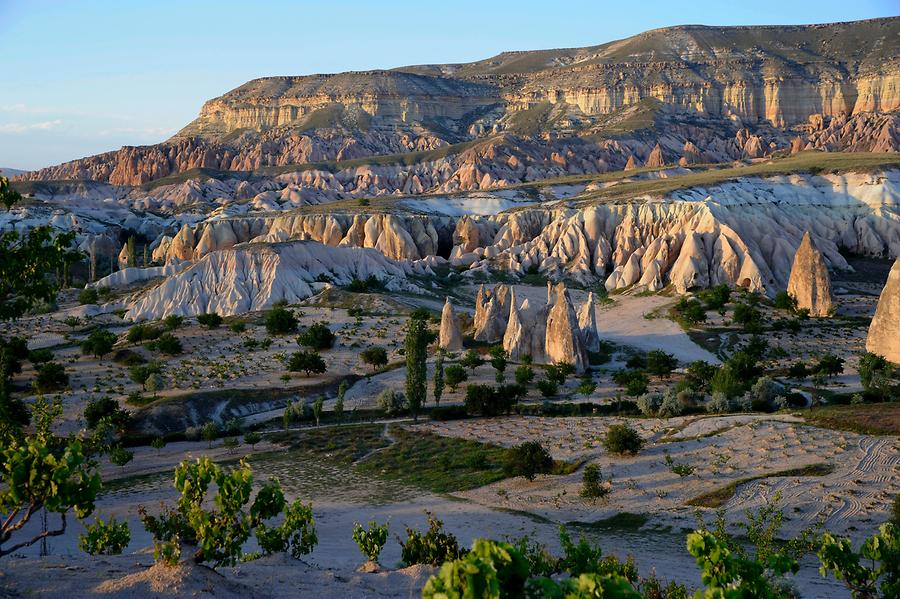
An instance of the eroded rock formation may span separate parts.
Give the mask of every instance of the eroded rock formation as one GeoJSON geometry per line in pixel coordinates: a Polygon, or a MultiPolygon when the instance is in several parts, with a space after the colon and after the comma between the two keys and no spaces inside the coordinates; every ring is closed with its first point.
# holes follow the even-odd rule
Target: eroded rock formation
{"type": "Polygon", "coordinates": [[[445,301],[442,311],[439,335],[439,346],[448,351],[458,351],[462,350],[463,346],[462,336],[458,319],[448,297],[445,301]]]}
{"type": "Polygon", "coordinates": [[[830,276],[823,256],[816,246],[811,237],[809,231],[806,231],[794,257],[787,288],[787,293],[796,300],[798,309],[804,309],[809,310],[810,315],[820,317],[831,315],[835,307],[830,276]]]}
{"type": "Polygon", "coordinates": [[[900,365],[900,257],[893,264],[881,294],[875,314],[870,325],[866,341],[866,348],[869,352],[880,355],[896,365],[900,365]]]}
{"type": "Polygon", "coordinates": [[[125,318],[131,320],[146,320],[162,318],[170,314],[191,315],[215,312],[224,316],[266,309],[279,300],[296,303],[312,295],[326,284],[320,282],[324,276],[340,285],[347,285],[355,278],[364,280],[371,275],[382,281],[388,289],[420,291],[405,278],[411,273],[426,274],[425,268],[391,260],[375,249],[332,247],[309,240],[268,245],[249,245],[211,252],[189,267],[165,279],[161,284],[143,293],[129,305],[125,318]]]}
{"type": "Polygon", "coordinates": [[[581,331],[576,313],[568,292],[564,285],[559,285],[556,290],[556,297],[547,319],[546,326],[545,357],[549,363],[568,363],[575,367],[576,372],[583,372],[588,366],[588,357],[582,339],[581,331]]]}

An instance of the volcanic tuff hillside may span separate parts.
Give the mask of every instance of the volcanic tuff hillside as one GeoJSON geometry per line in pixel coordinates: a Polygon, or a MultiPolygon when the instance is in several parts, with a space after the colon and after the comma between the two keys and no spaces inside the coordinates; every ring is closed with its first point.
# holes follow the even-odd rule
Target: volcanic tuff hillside
{"type": "MultiPolygon", "coordinates": [[[[717,161],[765,156],[782,149],[822,148],[832,150],[896,151],[900,142],[897,114],[882,115],[900,109],[900,17],[824,25],[769,27],[717,27],[687,26],[653,30],[627,39],[587,48],[504,53],[483,61],[465,64],[411,66],[393,70],[256,79],[204,104],[198,118],[165,143],[156,146],[130,147],[24,175],[29,180],[85,179],[135,186],[194,168],[247,171],[266,167],[440,150],[452,155],[460,151],[454,144],[495,136],[544,137],[549,150],[536,169],[572,151],[599,154],[603,164],[579,165],[577,172],[600,172],[634,162],[717,161]],[[658,140],[663,152],[650,155],[658,140]]],[[[406,164],[424,163],[432,155],[405,157],[406,164]]],[[[492,178],[489,186],[503,185],[492,178]]]]}

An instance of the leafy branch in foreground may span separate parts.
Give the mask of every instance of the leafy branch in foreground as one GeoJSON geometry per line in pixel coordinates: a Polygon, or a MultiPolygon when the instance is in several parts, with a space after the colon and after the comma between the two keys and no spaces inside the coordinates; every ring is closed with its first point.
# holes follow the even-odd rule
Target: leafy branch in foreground
{"type": "Polygon", "coordinates": [[[101,487],[100,476],[96,473],[94,462],[89,459],[80,440],[73,438],[66,439],[55,437],[50,431],[53,420],[62,412],[59,402],[50,404],[39,398],[33,409],[36,431],[20,438],[11,437],[4,443],[0,458],[0,508],[5,516],[0,525],[0,557],[32,545],[45,537],[59,536],[65,533],[67,524],[66,517],[68,510],[73,510],[78,518],[83,519],[93,512],[95,499],[101,487]],[[41,508],[60,515],[59,528],[46,530],[11,545],[6,545],[31,519],[41,508]]]}

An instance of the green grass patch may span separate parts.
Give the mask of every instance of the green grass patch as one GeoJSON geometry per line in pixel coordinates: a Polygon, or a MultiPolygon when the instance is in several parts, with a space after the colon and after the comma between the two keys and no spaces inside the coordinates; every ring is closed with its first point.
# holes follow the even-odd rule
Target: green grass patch
{"type": "Polygon", "coordinates": [[[621,512],[610,517],[592,522],[570,522],[565,525],[576,529],[593,530],[637,530],[644,526],[648,521],[649,517],[643,514],[638,514],[627,512],[621,512]]]}
{"type": "Polygon", "coordinates": [[[722,487],[696,497],[687,501],[686,505],[698,507],[717,508],[722,506],[735,495],[738,486],[757,480],[778,477],[819,476],[830,474],[834,469],[833,465],[826,463],[817,463],[812,465],[744,478],[736,480],[722,487]]]}
{"type": "Polygon", "coordinates": [[[452,492],[476,488],[504,479],[502,464],[506,452],[505,448],[473,441],[436,435],[422,431],[411,431],[396,427],[391,431],[397,442],[359,463],[358,467],[364,472],[390,480],[396,480],[435,492],[452,492]]]}
{"type": "MultiPolygon", "coordinates": [[[[390,480],[395,480],[434,492],[442,493],[467,490],[480,487],[506,478],[502,466],[507,450],[502,447],[469,440],[441,436],[419,430],[410,430],[396,427],[391,430],[396,442],[388,447],[374,453],[356,465],[364,472],[390,480]]],[[[565,462],[555,462],[552,474],[567,474],[576,470],[579,465],[565,462]]]]}
{"type": "Polygon", "coordinates": [[[379,424],[366,424],[364,425],[351,425],[299,431],[278,432],[267,434],[266,439],[272,442],[288,444],[291,450],[298,450],[342,464],[350,464],[359,460],[373,451],[389,445],[389,441],[383,436],[384,426],[379,424]]]}
{"type": "Polygon", "coordinates": [[[850,405],[838,405],[815,407],[801,413],[804,419],[814,426],[831,429],[873,435],[900,435],[900,403],[894,402],[885,403],[850,405]]]}

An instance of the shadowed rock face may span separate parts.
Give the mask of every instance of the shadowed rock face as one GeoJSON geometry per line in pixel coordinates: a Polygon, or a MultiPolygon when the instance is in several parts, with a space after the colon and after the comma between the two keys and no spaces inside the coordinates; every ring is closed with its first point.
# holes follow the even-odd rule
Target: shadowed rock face
{"type": "Polygon", "coordinates": [[[810,315],[819,317],[831,315],[835,307],[830,277],[822,253],[818,250],[808,231],[804,235],[795,255],[788,284],[787,291],[797,302],[797,308],[809,310],[810,315]]]}
{"type": "Polygon", "coordinates": [[[880,296],[876,312],[870,325],[866,342],[866,348],[869,352],[880,355],[895,364],[900,364],[900,257],[894,263],[880,296]]]}

